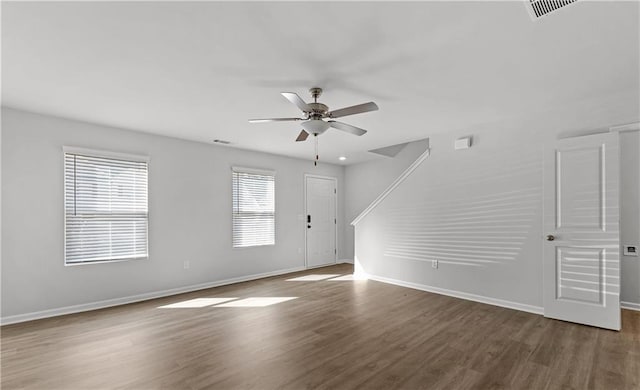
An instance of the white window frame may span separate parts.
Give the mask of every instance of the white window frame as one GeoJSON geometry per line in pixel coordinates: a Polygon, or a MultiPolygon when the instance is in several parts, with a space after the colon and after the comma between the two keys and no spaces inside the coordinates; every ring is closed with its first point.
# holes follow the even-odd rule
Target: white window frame
{"type": "Polygon", "coordinates": [[[148,207],[149,201],[150,156],[95,149],[71,146],[62,146],[63,191],[63,217],[64,221],[63,240],[63,256],[64,266],[79,266],[93,264],[104,264],[122,262],[136,260],[144,260],[150,258],[149,237],[150,211],[148,207]],[[147,219],[146,242],[147,246],[146,251],[146,256],[133,257],[127,258],[119,258],[95,261],[79,262],[74,262],[68,263],[66,252],[67,247],[66,243],[67,221],[66,204],[67,198],[66,194],[65,161],[65,154],[72,154],[83,155],[93,157],[100,157],[110,159],[116,159],[134,162],[143,162],[147,164],[147,219]]]}
{"type": "Polygon", "coordinates": [[[232,173],[231,184],[233,186],[233,173],[244,173],[269,176],[272,176],[274,181],[274,198],[273,221],[274,228],[273,237],[274,235],[273,243],[267,244],[248,245],[236,246],[233,238],[234,234],[234,225],[235,211],[233,208],[234,198],[233,200],[233,187],[231,191],[232,195],[231,203],[232,219],[231,223],[232,227],[231,232],[231,238],[232,248],[241,250],[241,249],[271,246],[275,246],[276,240],[276,188],[275,190],[276,182],[276,171],[238,166],[232,166],[231,169],[232,173]]]}

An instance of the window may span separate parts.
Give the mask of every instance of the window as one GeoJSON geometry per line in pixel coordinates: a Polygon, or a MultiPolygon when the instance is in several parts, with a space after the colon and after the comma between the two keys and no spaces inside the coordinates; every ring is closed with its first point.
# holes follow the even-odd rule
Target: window
{"type": "Polygon", "coordinates": [[[77,149],[65,148],[64,152],[65,222],[65,265],[143,258],[148,257],[148,162],[146,158],[77,149]]]}
{"type": "Polygon", "coordinates": [[[232,175],[233,219],[233,247],[245,247],[275,244],[275,177],[274,172],[234,167],[232,175]]]}

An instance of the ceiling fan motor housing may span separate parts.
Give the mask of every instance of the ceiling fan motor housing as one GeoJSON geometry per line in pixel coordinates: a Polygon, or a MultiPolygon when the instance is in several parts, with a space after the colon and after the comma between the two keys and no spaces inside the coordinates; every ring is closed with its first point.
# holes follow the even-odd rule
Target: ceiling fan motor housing
{"type": "Polygon", "coordinates": [[[308,103],[307,105],[310,107],[311,111],[309,114],[310,119],[320,119],[326,116],[328,112],[328,108],[329,107],[324,104],[320,103],[315,102],[317,103],[308,103]]]}

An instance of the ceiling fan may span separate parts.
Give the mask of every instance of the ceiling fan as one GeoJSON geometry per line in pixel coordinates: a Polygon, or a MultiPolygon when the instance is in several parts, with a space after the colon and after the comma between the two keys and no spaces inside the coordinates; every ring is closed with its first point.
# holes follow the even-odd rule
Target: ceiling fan
{"type": "Polygon", "coordinates": [[[303,129],[299,134],[295,141],[305,141],[308,137],[310,133],[316,136],[322,134],[331,127],[352,134],[360,136],[365,134],[366,130],[344,123],[336,121],[334,119],[351,115],[378,110],[378,106],[374,102],[370,102],[331,111],[328,106],[317,101],[318,97],[322,94],[322,89],[317,87],[313,87],[309,91],[314,101],[313,103],[307,103],[295,93],[289,92],[283,92],[282,95],[288,100],[299,108],[303,113],[304,118],[281,118],[259,119],[249,119],[250,123],[274,122],[283,121],[303,121],[301,125],[303,129]]]}

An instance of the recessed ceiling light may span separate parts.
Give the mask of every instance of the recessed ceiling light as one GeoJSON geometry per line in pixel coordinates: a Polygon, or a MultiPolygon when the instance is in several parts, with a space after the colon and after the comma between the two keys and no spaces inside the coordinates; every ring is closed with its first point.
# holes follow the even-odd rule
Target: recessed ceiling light
{"type": "Polygon", "coordinates": [[[345,156],[340,156],[339,159],[341,161],[343,161],[347,159],[345,156]]]}

